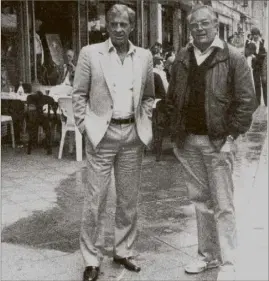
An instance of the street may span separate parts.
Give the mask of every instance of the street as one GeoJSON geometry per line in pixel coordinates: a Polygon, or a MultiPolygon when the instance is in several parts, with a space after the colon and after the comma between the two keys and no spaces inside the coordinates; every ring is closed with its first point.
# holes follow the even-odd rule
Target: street
{"type": "MultiPolygon", "coordinates": [[[[2,250],[2,280],[81,280],[84,266],[79,247],[80,220],[83,203],[83,185],[86,180],[85,161],[75,162],[75,155],[69,155],[66,149],[61,160],[57,159],[58,147],[54,147],[52,156],[47,155],[43,148],[34,149],[31,155],[27,155],[24,149],[17,148],[14,152],[11,147],[4,146],[2,150],[2,250]]],[[[188,199],[185,185],[181,175],[182,168],[173,153],[168,138],[164,143],[162,161],[156,162],[155,157],[150,151],[146,152],[143,164],[142,182],[139,205],[139,234],[136,246],[136,261],[142,268],[140,273],[132,273],[112,263],[113,229],[115,200],[115,191],[111,185],[107,209],[106,232],[106,245],[101,270],[100,281],[113,280],[216,280],[218,269],[195,275],[189,275],[184,272],[184,265],[198,258],[196,224],[194,208],[188,199]]],[[[268,261],[268,189],[267,140],[267,108],[261,105],[255,113],[251,129],[237,140],[239,149],[236,159],[234,174],[235,187],[235,203],[237,214],[239,243],[238,252],[238,280],[268,280],[267,265],[268,261]]]]}

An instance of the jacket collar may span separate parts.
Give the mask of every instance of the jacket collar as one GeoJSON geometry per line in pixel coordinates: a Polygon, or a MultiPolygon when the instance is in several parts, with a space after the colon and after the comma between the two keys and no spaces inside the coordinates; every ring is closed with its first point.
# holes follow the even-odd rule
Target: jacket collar
{"type": "MultiPolygon", "coordinates": [[[[209,67],[211,68],[212,67],[216,64],[223,61],[227,60],[229,57],[229,51],[227,43],[223,41],[223,49],[219,48],[214,57],[209,67]]],[[[182,52],[179,52],[178,56],[176,60],[179,61],[184,64],[187,69],[189,68],[190,60],[190,53],[193,49],[193,47],[192,43],[189,43],[185,46],[187,47],[184,47],[182,52]]]]}
{"type": "MultiPolygon", "coordinates": [[[[105,42],[100,45],[103,46],[99,49],[99,53],[104,54],[108,54],[113,50],[115,50],[115,48],[112,43],[110,38],[105,41],[105,42]]],[[[135,54],[136,52],[136,46],[133,45],[131,41],[127,41],[129,42],[129,49],[128,54],[135,54]]]]}

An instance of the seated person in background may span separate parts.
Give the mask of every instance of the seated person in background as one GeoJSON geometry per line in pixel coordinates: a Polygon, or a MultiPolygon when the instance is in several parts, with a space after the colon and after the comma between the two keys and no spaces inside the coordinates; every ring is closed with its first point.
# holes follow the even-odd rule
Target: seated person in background
{"type": "Polygon", "coordinates": [[[72,86],[75,72],[74,57],[74,51],[70,49],[66,51],[66,62],[60,70],[59,81],[58,79],[58,84],[62,84],[72,86]]]}
{"type": "Polygon", "coordinates": [[[65,56],[66,63],[57,70],[57,81],[56,86],[51,88],[50,91],[50,95],[53,96],[67,96],[71,95],[72,90],[75,71],[74,58],[74,51],[70,49],[66,51],[66,58],[65,56]]]}

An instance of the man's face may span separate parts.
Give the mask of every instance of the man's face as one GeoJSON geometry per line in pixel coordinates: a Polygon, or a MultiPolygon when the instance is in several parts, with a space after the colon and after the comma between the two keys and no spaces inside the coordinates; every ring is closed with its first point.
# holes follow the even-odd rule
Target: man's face
{"type": "Polygon", "coordinates": [[[199,49],[204,50],[208,48],[214,40],[215,37],[218,31],[218,24],[212,20],[212,17],[210,13],[207,9],[203,8],[201,8],[193,13],[190,22],[190,28],[194,43],[199,49]]]}
{"type": "Polygon", "coordinates": [[[121,46],[127,43],[129,38],[129,35],[133,29],[133,28],[130,23],[128,13],[126,12],[127,11],[123,12],[118,11],[117,13],[113,14],[111,14],[109,19],[108,20],[108,24],[107,29],[112,42],[114,46],[121,46]]]}
{"type": "Polygon", "coordinates": [[[72,62],[74,57],[74,53],[70,51],[67,51],[66,56],[68,63],[72,62]]]}
{"type": "Polygon", "coordinates": [[[42,24],[42,21],[38,19],[36,19],[35,22],[35,28],[36,32],[40,31],[40,28],[42,24]]]}

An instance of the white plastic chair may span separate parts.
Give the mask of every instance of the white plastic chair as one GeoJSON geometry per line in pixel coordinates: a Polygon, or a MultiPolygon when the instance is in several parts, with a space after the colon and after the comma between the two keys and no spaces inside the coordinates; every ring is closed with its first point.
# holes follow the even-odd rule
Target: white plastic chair
{"type": "Polygon", "coordinates": [[[14,130],[12,117],[7,115],[1,115],[1,125],[2,123],[6,123],[10,124],[11,135],[12,141],[12,148],[15,148],[15,141],[14,130]]]}
{"type": "Polygon", "coordinates": [[[78,161],[82,161],[82,136],[77,127],[75,124],[74,115],[73,116],[72,98],[70,97],[63,97],[58,99],[58,102],[59,108],[61,112],[61,120],[62,128],[60,146],[59,150],[58,159],[61,159],[62,157],[63,148],[66,134],[67,131],[73,131],[75,132],[76,152],[76,160],[78,161]]]}

